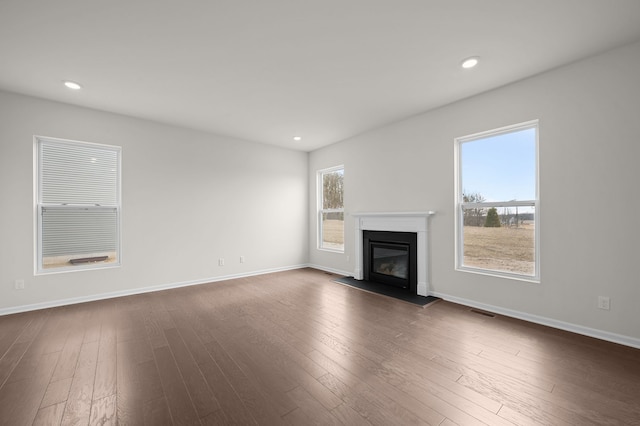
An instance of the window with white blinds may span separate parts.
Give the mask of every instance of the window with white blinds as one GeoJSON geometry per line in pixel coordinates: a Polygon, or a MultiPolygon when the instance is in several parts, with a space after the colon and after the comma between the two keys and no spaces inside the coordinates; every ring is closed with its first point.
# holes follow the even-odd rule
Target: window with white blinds
{"type": "Polygon", "coordinates": [[[37,258],[38,272],[70,270],[119,265],[120,239],[120,161],[121,151],[119,147],[37,137],[37,199],[38,253],[37,258]]]}

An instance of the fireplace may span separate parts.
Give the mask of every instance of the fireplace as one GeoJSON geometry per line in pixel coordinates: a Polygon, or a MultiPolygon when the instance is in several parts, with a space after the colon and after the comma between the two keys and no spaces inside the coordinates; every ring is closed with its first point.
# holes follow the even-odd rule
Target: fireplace
{"type": "MultiPolygon", "coordinates": [[[[410,233],[416,236],[415,251],[415,262],[411,259],[412,254],[409,254],[409,263],[414,265],[415,269],[410,266],[408,274],[411,280],[416,280],[415,284],[408,283],[408,291],[418,295],[429,296],[429,286],[428,282],[429,276],[428,266],[429,262],[427,230],[429,217],[434,214],[433,210],[425,212],[408,212],[380,213],[376,212],[356,213],[351,214],[355,221],[355,235],[354,258],[355,262],[354,279],[363,280],[369,269],[369,263],[365,269],[365,258],[371,263],[371,252],[365,255],[364,235],[370,231],[386,232],[395,234],[410,233]]],[[[379,252],[378,258],[391,258],[396,257],[396,264],[403,253],[405,241],[381,241],[377,239],[378,248],[374,247],[373,251],[386,249],[379,252]]],[[[399,275],[404,276],[400,267],[387,268],[383,267],[375,273],[382,273],[383,277],[375,276],[375,278],[389,279],[403,288],[407,285],[399,275]],[[393,278],[401,279],[397,281],[393,278]]]]}
{"type": "Polygon", "coordinates": [[[365,280],[385,284],[406,290],[412,294],[417,294],[417,234],[409,232],[371,231],[364,230],[363,235],[363,268],[365,280]]]}

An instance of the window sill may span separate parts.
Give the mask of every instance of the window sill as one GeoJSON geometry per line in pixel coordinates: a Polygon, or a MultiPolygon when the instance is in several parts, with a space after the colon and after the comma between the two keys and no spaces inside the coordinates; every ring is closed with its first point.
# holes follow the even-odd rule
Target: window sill
{"type": "Polygon", "coordinates": [[[345,253],[345,250],[343,248],[342,250],[338,249],[334,249],[321,247],[317,247],[317,250],[321,251],[334,253],[343,254],[345,253]]]}
{"type": "Polygon", "coordinates": [[[463,267],[456,267],[455,270],[461,272],[469,273],[507,279],[525,282],[535,284],[540,284],[540,278],[535,276],[529,276],[525,275],[513,274],[506,272],[468,267],[461,266],[463,267]]]}
{"type": "Polygon", "coordinates": [[[119,268],[122,264],[119,262],[104,262],[100,263],[84,264],[74,266],[62,267],[58,267],[42,269],[37,269],[34,274],[36,276],[62,273],[77,272],[94,270],[107,269],[119,268]]]}

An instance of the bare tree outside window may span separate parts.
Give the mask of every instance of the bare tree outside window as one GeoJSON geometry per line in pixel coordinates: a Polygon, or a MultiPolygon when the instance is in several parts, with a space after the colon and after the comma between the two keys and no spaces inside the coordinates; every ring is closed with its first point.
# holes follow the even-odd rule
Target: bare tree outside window
{"type": "Polygon", "coordinates": [[[323,209],[340,209],[344,207],[343,192],[344,194],[344,174],[340,171],[323,174],[323,209]]]}
{"type": "MultiPolygon", "coordinates": [[[[464,210],[464,226],[482,226],[485,220],[486,208],[479,208],[472,208],[464,210]]],[[[463,190],[463,201],[466,203],[480,203],[486,201],[484,197],[479,193],[465,193],[463,190]]]]}

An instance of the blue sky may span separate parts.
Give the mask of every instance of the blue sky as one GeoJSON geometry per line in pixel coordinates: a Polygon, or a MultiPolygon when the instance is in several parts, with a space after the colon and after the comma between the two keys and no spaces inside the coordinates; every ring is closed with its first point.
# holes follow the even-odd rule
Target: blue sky
{"type": "Polygon", "coordinates": [[[535,127],[510,133],[497,135],[462,143],[460,148],[462,179],[462,188],[465,193],[479,193],[488,201],[531,200],[535,199],[536,169],[535,127]]]}

